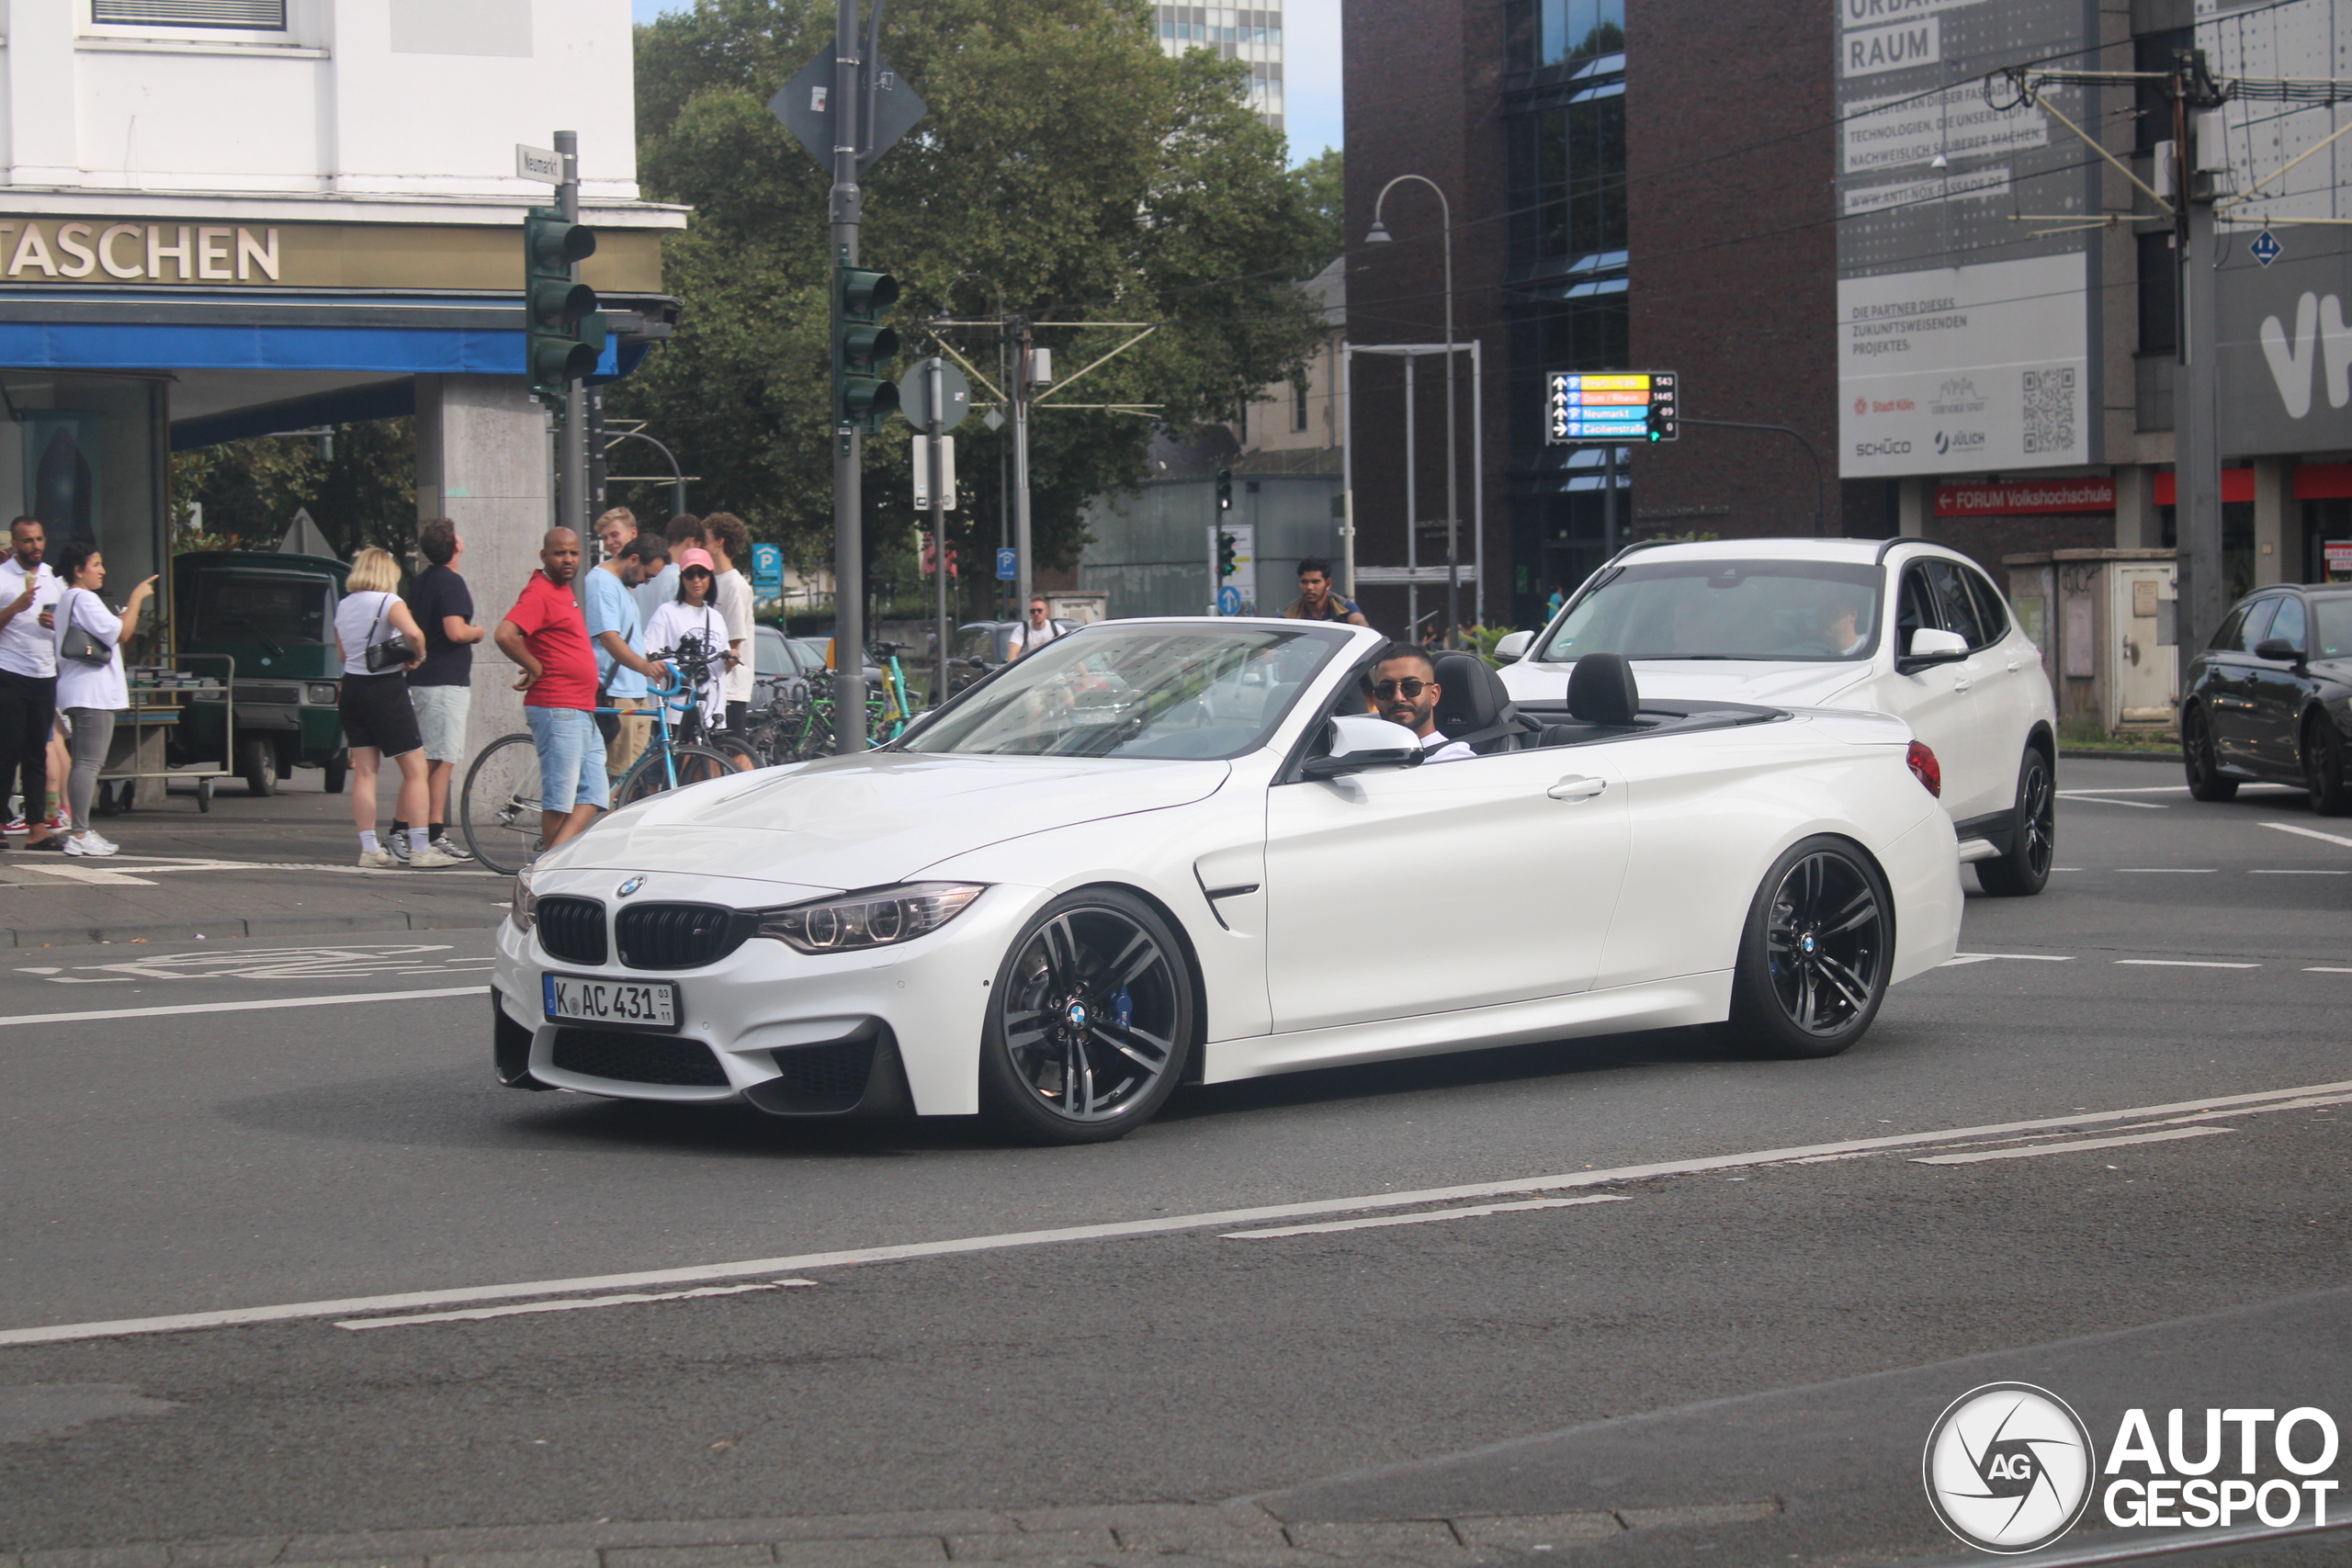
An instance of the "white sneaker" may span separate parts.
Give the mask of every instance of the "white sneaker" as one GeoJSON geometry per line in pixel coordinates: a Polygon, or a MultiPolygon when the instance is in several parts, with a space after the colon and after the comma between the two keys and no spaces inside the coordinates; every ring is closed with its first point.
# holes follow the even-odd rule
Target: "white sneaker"
{"type": "Polygon", "coordinates": [[[356,863],[360,868],[383,869],[392,868],[396,863],[389,852],[379,849],[372,852],[363,850],[358,854],[356,863]]]}
{"type": "Polygon", "coordinates": [[[460,863],[437,848],[428,846],[424,851],[412,851],[405,863],[413,869],[425,869],[447,866],[460,863]]]}
{"type": "Polygon", "coordinates": [[[65,838],[63,852],[70,856],[102,857],[111,856],[119,852],[119,846],[104,838],[93,829],[65,838]]]}

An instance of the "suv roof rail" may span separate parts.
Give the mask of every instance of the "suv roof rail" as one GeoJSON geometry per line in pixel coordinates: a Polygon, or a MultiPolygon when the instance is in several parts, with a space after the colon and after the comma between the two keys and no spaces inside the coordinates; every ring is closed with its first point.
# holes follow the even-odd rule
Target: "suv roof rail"
{"type": "Polygon", "coordinates": [[[1874,558],[1874,564],[1883,565],[1890,553],[1898,547],[1905,545],[1933,545],[1938,542],[1919,536],[1898,535],[1884,540],[1881,543],[1874,558]]]}

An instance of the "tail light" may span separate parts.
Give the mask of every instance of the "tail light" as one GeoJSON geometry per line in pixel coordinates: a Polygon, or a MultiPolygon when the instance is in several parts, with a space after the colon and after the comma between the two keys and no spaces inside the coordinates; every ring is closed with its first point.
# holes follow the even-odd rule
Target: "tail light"
{"type": "Polygon", "coordinates": [[[1932,750],[1919,740],[1909,742],[1905,759],[1910,771],[1933,797],[1940,798],[1941,774],[1940,766],[1932,750]]]}

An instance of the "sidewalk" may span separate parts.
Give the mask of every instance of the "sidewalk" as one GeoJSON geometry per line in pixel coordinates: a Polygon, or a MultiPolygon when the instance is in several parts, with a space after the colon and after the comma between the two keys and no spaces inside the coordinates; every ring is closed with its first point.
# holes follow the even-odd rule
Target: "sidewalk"
{"type": "MultiPolygon", "coordinates": [[[[0,860],[0,947],[29,948],[202,937],[209,940],[337,932],[489,928],[503,915],[509,879],[470,865],[427,871],[360,869],[348,795],[324,795],[317,770],[300,770],[271,798],[254,799],[232,779],[218,787],[210,813],[199,813],[193,789],[171,795],[158,807],[101,820],[96,825],[122,852],[103,861],[22,851],[23,837],[12,835],[0,860]]],[[[389,769],[379,782],[379,831],[390,821],[394,775],[389,769]]]]}

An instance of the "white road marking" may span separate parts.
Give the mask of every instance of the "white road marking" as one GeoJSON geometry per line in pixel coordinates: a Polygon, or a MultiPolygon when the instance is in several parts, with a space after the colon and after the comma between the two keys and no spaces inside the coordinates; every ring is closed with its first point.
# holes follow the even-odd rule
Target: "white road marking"
{"type": "Polygon", "coordinates": [[[2073,955],[2026,954],[1982,953],[1960,953],[1939,966],[1959,966],[1999,959],[2046,962],[2074,962],[2073,955]]]}
{"type": "Polygon", "coordinates": [[[2119,959],[2113,962],[2121,965],[2188,967],[2239,970],[2262,967],[2259,963],[2148,959],[2119,959]]]}
{"type": "Polygon", "coordinates": [[[381,942],[324,945],[164,953],[100,964],[74,965],[71,973],[45,970],[53,983],[73,984],[102,983],[104,979],[139,978],[167,981],[200,978],[289,979],[361,978],[406,974],[447,974],[455,969],[488,968],[494,961],[491,955],[440,957],[452,952],[452,944],[381,942]]]}
{"type": "Polygon", "coordinates": [[[2127,786],[2107,789],[2064,790],[2056,792],[2062,798],[2075,794],[2120,795],[2132,795],[2163,793],[2188,794],[2188,787],[2186,784],[2162,786],[2127,786]]]}
{"type": "Polygon", "coordinates": [[[2186,868],[2165,867],[2161,868],[2114,868],[2118,874],[2216,874],[2218,868],[2186,868]]]}
{"type": "Polygon", "coordinates": [[[2258,825],[2264,828],[2316,840],[2352,849],[2352,838],[2331,834],[2298,825],[2278,822],[2265,822],[2258,825]]]}
{"type": "Polygon", "coordinates": [[[487,995],[487,986],[470,986],[324,996],[76,1011],[0,1015],[0,1027],[237,1011],[316,1007],[385,1001],[487,995]]]}
{"type": "Polygon", "coordinates": [[[2235,1129],[2206,1126],[2176,1128],[2125,1136],[2038,1145],[1975,1152],[1915,1157],[1913,1163],[1955,1165],[2085,1151],[2220,1134],[2235,1129]]]}
{"type": "Polygon", "coordinates": [[[822,1268],[945,1257],[1069,1242],[1124,1238],[1352,1212],[1427,1207],[1431,1204],[1616,1184],[1653,1178],[1779,1164],[1813,1156],[1928,1145],[2052,1130],[2134,1122],[2165,1115],[2227,1114],[2225,1108],[2269,1109],[2332,1094],[2352,1097],[2352,1079],[2335,1082],[2104,1111],[1520,1179],[1461,1186],[1128,1221],[560,1280],[547,1280],[0,1330],[0,1345],[47,1343],[352,1314],[356,1313],[700,1282],[754,1275],[796,1274],[822,1268]]]}
{"type": "Polygon", "coordinates": [[[2352,871],[2310,868],[2274,869],[2270,868],[2256,868],[2250,871],[2249,874],[2314,875],[2339,876],[2352,875],[2352,871]]]}
{"type": "Polygon", "coordinates": [[[1492,1215],[1498,1213],[1632,1201],[1613,1194],[1565,1199],[1541,1199],[1395,1216],[1381,1216],[1277,1228],[1222,1233],[1222,1239],[1262,1239],[1413,1224],[1492,1215]]]}
{"type": "MultiPolygon", "coordinates": [[[[503,874],[475,866],[459,865],[419,871],[397,865],[390,868],[361,867],[355,863],[285,863],[220,859],[199,859],[118,855],[109,859],[133,864],[141,872],[155,874],[199,871],[280,871],[319,872],[375,876],[478,876],[499,877],[503,874]]],[[[48,869],[37,866],[28,869],[48,869]]]]}
{"type": "Polygon", "coordinates": [[[2084,794],[2060,791],[2058,798],[2075,803],[2097,804],[2148,809],[2167,809],[2167,804],[2110,798],[2096,794],[2084,794]]]}
{"type": "Polygon", "coordinates": [[[157,885],[150,878],[132,875],[121,872],[77,865],[40,863],[17,867],[55,878],[82,885],[124,886],[153,886],[157,885]]]}
{"type": "Polygon", "coordinates": [[[2352,974],[2352,968],[2320,966],[2308,966],[2303,972],[2339,974],[2352,974]]]}
{"type": "Polygon", "coordinates": [[[773,1281],[729,1286],[713,1286],[663,1292],[645,1292],[540,1302],[443,1313],[341,1320],[334,1325],[351,1331],[393,1326],[489,1319],[514,1315],[737,1294],[802,1286],[815,1286],[815,1280],[790,1279],[773,1281]]]}

